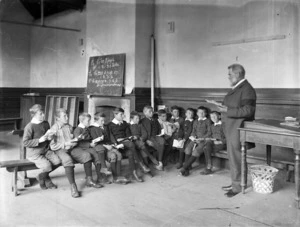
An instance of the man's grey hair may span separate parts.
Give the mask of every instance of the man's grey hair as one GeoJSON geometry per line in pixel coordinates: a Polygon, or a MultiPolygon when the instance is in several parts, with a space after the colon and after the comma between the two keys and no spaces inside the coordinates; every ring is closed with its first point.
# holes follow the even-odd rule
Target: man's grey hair
{"type": "Polygon", "coordinates": [[[228,69],[233,69],[231,70],[235,73],[238,73],[239,74],[239,78],[243,79],[245,78],[245,74],[246,74],[245,70],[243,66],[239,64],[233,64],[229,66],[228,65],[228,69]]]}

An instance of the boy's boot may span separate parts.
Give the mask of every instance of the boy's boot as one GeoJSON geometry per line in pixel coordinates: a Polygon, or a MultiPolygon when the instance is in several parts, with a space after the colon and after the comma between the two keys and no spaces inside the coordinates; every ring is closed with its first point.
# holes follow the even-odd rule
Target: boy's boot
{"type": "Polygon", "coordinates": [[[150,172],[150,169],[141,161],[140,160],[139,164],[142,169],[144,173],[146,173],[150,172]]]}
{"type": "Polygon", "coordinates": [[[78,191],[76,183],[72,183],[71,186],[71,196],[74,198],[80,197],[80,195],[78,191]]]}
{"type": "Polygon", "coordinates": [[[39,183],[40,186],[42,190],[46,190],[47,188],[45,184],[45,180],[46,176],[50,173],[46,172],[43,172],[39,174],[36,178],[39,183]]]}
{"type": "Polygon", "coordinates": [[[102,175],[100,171],[101,169],[101,164],[97,164],[95,165],[97,177],[96,183],[102,186],[103,188],[103,185],[101,185],[102,177],[102,175]]]}
{"type": "Polygon", "coordinates": [[[133,171],[132,175],[135,180],[139,182],[143,182],[143,181],[138,175],[136,170],[133,170],[133,171]]]}
{"type": "Polygon", "coordinates": [[[101,188],[104,186],[100,184],[93,181],[92,176],[87,176],[86,181],[86,186],[88,187],[101,188]]]}
{"type": "Polygon", "coordinates": [[[180,150],[179,155],[179,162],[176,167],[178,169],[182,168],[184,159],[184,154],[185,156],[184,152],[181,152],[180,150]]]}

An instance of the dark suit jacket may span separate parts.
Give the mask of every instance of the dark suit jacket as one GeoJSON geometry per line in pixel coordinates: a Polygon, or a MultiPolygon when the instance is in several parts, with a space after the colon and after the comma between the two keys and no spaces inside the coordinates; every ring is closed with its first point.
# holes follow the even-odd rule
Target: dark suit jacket
{"type": "Polygon", "coordinates": [[[141,137],[141,140],[144,141],[145,141],[151,138],[152,135],[159,135],[161,131],[161,127],[158,121],[159,120],[153,119],[153,123],[155,124],[155,130],[151,123],[151,122],[148,118],[144,118],[140,120],[140,123],[144,129],[145,130],[141,137]]]}
{"type": "Polygon", "coordinates": [[[228,112],[222,115],[222,121],[225,121],[225,134],[228,142],[230,141],[235,147],[240,148],[240,139],[239,132],[237,128],[243,127],[244,121],[251,121],[255,119],[256,101],[256,93],[254,89],[249,82],[245,80],[234,89],[228,92],[229,93],[225,96],[223,104],[228,107],[228,112]]]}

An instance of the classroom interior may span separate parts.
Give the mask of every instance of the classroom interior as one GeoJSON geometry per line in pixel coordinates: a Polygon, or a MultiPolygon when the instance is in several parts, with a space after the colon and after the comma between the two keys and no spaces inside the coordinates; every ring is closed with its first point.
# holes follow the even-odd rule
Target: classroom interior
{"type": "MultiPolygon", "coordinates": [[[[242,64],[246,70],[246,78],[257,91],[256,119],[272,119],[282,121],[288,116],[300,119],[300,2],[296,0],[83,0],[72,0],[43,1],[45,12],[41,17],[40,1],[12,0],[0,0],[0,121],[0,157],[0,161],[19,158],[20,139],[10,134],[15,124],[4,119],[23,118],[18,127],[23,128],[29,121],[28,108],[36,102],[45,105],[46,95],[75,96],[79,99],[78,109],[92,114],[97,111],[105,112],[110,118],[112,107],[123,107],[127,121],[131,110],[142,112],[144,106],[151,104],[153,84],[155,109],[159,104],[168,107],[175,105],[185,108],[203,105],[213,109],[204,99],[222,100],[230,88],[227,67],[234,63],[242,64]],[[125,53],[125,63],[124,84],[121,96],[102,96],[89,94],[87,89],[89,57],[125,53]]],[[[80,199],[70,198],[68,185],[61,167],[51,175],[60,188],[56,190],[41,191],[37,184],[21,190],[16,198],[11,191],[11,175],[4,168],[0,168],[0,226],[300,226],[300,213],[295,204],[295,184],[289,172],[294,170],[294,153],[292,149],[273,146],[271,165],[279,169],[272,194],[262,195],[253,191],[249,174],[247,192],[228,200],[220,188],[229,183],[228,159],[220,157],[214,157],[215,174],[201,177],[199,173],[204,166],[201,159],[195,164],[193,173],[187,178],[178,176],[178,172],[173,165],[168,166],[164,172],[154,171],[154,177],[144,176],[144,182],[124,186],[110,185],[98,190],[84,188],[84,167],[76,165],[76,178],[83,195],[80,199]]],[[[257,144],[256,148],[248,151],[248,162],[254,164],[266,162],[265,145],[257,144]]],[[[122,167],[126,173],[128,160],[124,160],[122,167]]],[[[28,171],[28,177],[34,177],[35,171],[28,171]]]]}

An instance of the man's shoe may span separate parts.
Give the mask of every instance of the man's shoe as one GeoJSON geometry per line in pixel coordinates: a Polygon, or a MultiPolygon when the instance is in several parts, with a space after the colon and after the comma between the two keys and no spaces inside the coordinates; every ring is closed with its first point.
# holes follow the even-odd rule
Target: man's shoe
{"type": "Polygon", "coordinates": [[[136,170],[134,170],[132,176],[133,174],[134,179],[139,182],[143,182],[143,181],[137,174],[136,170]]]}
{"type": "Polygon", "coordinates": [[[100,172],[106,175],[110,175],[113,173],[109,171],[108,168],[101,168],[100,172]]]}
{"type": "Polygon", "coordinates": [[[240,193],[238,192],[234,192],[231,190],[228,191],[228,192],[223,195],[225,195],[229,198],[230,198],[240,193]]]}
{"type": "Polygon", "coordinates": [[[79,193],[77,189],[77,185],[74,183],[72,184],[71,185],[71,196],[74,198],[80,197],[79,193]]]}
{"type": "Polygon", "coordinates": [[[44,174],[46,173],[40,173],[36,178],[39,183],[40,187],[42,190],[46,190],[47,188],[46,184],[45,183],[45,178],[44,174]]]}
{"type": "Polygon", "coordinates": [[[201,172],[200,171],[200,175],[205,175],[212,174],[213,173],[211,169],[204,168],[206,169],[201,172]]]}
{"type": "Polygon", "coordinates": [[[150,172],[150,170],[143,162],[139,162],[140,165],[144,173],[146,173],[150,172]]]}
{"type": "Polygon", "coordinates": [[[92,177],[87,177],[86,182],[86,186],[88,187],[101,188],[104,186],[101,184],[97,183],[92,180],[92,177]]]}
{"type": "Polygon", "coordinates": [[[223,185],[222,190],[227,191],[228,191],[232,190],[232,185],[227,185],[229,186],[224,186],[223,185]]]}

